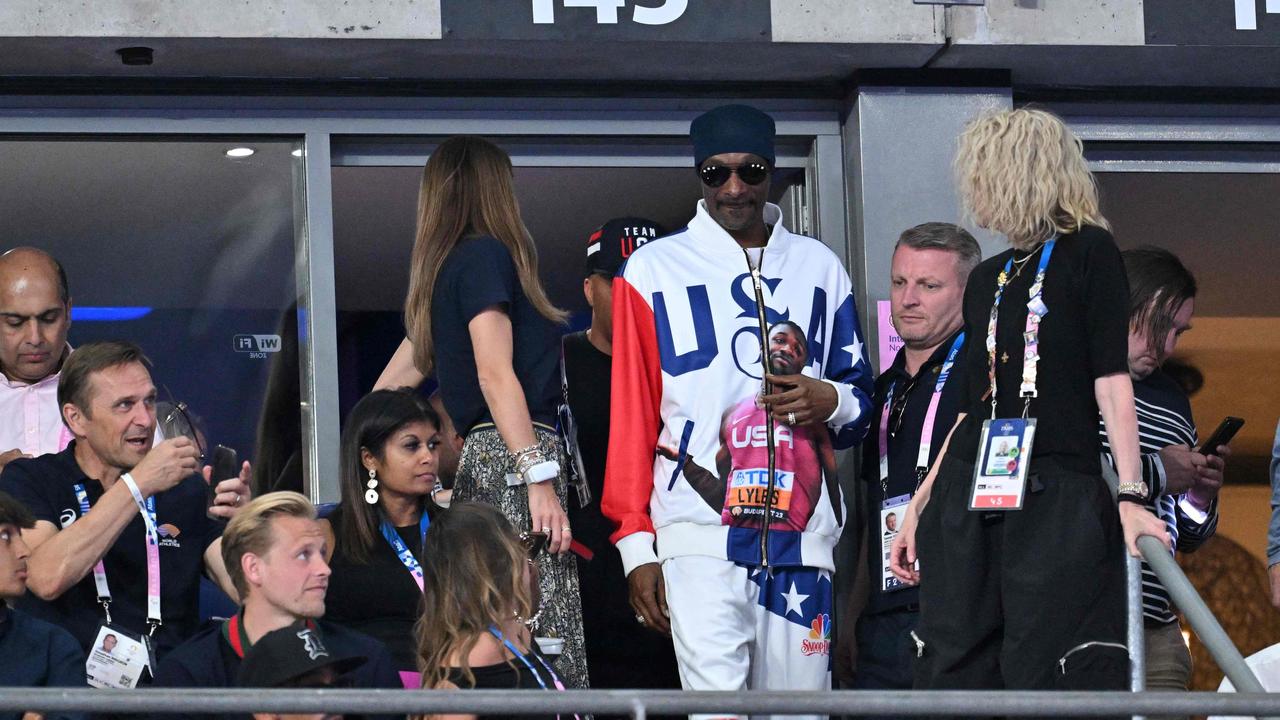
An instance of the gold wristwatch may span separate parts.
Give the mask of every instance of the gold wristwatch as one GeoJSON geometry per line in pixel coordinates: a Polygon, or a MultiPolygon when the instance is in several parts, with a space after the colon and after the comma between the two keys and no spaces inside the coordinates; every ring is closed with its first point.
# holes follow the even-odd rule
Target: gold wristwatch
{"type": "Polygon", "coordinates": [[[1138,481],[1134,482],[1121,482],[1118,486],[1118,496],[1137,496],[1146,499],[1149,497],[1150,492],[1148,484],[1144,481],[1138,481]]]}

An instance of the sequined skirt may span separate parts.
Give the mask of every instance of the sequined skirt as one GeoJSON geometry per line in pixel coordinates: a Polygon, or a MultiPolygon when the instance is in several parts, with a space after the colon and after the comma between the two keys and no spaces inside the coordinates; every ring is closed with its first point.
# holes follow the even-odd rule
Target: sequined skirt
{"type": "MultiPolygon", "coordinates": [[[[568,688],[589,688],[576,560],[572,553],[557,555],[543,552],[538,561],[539,583],[544,607],[534,635],[564,640],[564,648],[554,665],[568,688]]],[[[484,502],[498,508],[520,532],[531,529],[527,490],[524,485],[507,486],[506,475],[515,471],[510,455],[496,428],[488,425],[471,430],[466,437],[455,482],[453,500],[484,502]]],[[[567,481],[564,469],[569,467],[559,434],[535,425],[536,438],[545,456],[558,459],[563,472],[552,481],[561,507],[567,509],[567,481]]]]}

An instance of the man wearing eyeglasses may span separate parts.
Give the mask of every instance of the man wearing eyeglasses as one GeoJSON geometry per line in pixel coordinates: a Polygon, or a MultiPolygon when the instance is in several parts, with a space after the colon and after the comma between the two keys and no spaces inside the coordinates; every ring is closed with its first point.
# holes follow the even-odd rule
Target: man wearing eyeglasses
{"type": "Polygon", "coordinates": [[[798,436],[821,436],[835,448],[850,447],[865,434],[872,386],[848,275],[837,256],[818,240],[788,232],[779,207],[769,202],[775,160],[773,119],[756,108],[728,104],[695,118],[690,135],[703,197],[686,229],[635,250],[613,283],[613,353],[610,436],[602,510],[619,526],[612,538],[621,554],[637,622],[672,635],[685,689],[732,691],[755,689],[823,690],[829,687],[833,550],[844,522],[839,486],[824,482],[821,462],[802,461],[790,454],[798,436]],[[782,372],[771,368],[770,328],[789,322],[804,336],[808,356],[782,372]],[[726,441],[734,461],[720,468],[726,441]]]}
{"type": "MultiPolygon", "coordinates": [[[[877,380],[871,427],[877,442],[863,451],[863,477],[868,484],[865,537],[869,594],[856,626],[856,669],[852,685],[859,689],[911,689],[913,680],[912,662],[916,645],[911,636],[919,617],[919,590],[902,584],[888,569],[888,551],[899,530],[898,518],[937,456],[961,406],[963,335],[962,303],[968,274],[981,260],[981,250],[971,234],[956,225],[933,222],[912,227],[901,234],[892,257],[890,300],[893,326],[904,345],[877,380]]],[[[852,648],[841,646],[841,664],[852,648]]]]}

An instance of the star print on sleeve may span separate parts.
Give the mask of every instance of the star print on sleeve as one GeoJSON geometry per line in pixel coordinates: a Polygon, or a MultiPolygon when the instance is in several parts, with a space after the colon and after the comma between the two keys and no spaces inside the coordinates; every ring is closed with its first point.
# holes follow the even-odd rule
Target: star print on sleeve
{"type": "Polygon", "coordinates": [[[853,295],[849,293],[836,310],[830,330],[829,358],[823,378],[834,385],[839,395],[839,403],[828,423],[835,432],[834,445],[838,450],[850,447],[865,437],[870,415],[873,383],[853,295]]]}

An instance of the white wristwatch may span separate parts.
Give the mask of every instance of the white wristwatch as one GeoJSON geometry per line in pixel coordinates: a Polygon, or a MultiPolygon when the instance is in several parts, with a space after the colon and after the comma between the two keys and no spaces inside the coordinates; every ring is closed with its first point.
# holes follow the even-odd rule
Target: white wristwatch
{"type": "Polygon", "coordinates": [[[527,486],[552,480],[560,474],[560,468],[558,462],[552,460],[548,460],[536,464],[530,467],[521,474],[521,478],[527,486]]]}

